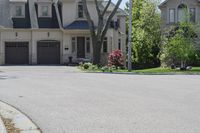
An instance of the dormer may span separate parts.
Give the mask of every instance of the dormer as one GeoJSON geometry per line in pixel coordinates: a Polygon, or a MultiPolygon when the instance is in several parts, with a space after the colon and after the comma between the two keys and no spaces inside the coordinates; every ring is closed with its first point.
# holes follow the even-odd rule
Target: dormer
{"type": "Polygon", "coordinates": [[[77,18],[80,19],[84,19],[84,12],[82,0],[81,2],[80,0],[77,4],[77,18]]]}
{"type": "Polygon", "coordinates": [[[25,18],[25,5],[27,2],[27,0],[9,0],[10,4],[10,13],[13,19],[14,18],[25,18]]]}
{"type": "Polygon", "coordinates": [[[38,18],[51,18],[52,16],[52,0],[39,0],[37,1],[38,9],[38,18]]]}

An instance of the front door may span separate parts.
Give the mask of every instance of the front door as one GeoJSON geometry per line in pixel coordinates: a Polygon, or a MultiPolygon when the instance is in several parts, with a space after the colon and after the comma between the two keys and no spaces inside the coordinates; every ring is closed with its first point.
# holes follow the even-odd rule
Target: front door
{"type": "Polygon", "coordinates": [[[85,37],[77,37],[77,58],[85,58],[85,37]]]}

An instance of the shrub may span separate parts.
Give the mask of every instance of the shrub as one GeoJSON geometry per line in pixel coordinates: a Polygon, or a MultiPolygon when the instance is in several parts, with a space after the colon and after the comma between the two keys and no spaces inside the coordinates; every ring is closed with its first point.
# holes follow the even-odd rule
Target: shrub
{"type": "Polygon", "coordinates": [[[114,51],[109,55],[108,64],[109,67],[113,66],[118,67],[123,67],[124,65],[124,58],[123,54],[121,50],[116,50],[114,51]]]}
{"type": "Polygon", "coordinates": [[[81,66],[84,67],[82,68],[86,70],[90,68],[92,65],[91,63],[85,63],[81,66]]]}
{"type": "Polygon", "coordinates": [[[86,63],[80,64],[80,67],[85,70],[98,70],[99,67],[96,65],[92,65],[94,64],[87,62],[89,63],[86,63]]]}

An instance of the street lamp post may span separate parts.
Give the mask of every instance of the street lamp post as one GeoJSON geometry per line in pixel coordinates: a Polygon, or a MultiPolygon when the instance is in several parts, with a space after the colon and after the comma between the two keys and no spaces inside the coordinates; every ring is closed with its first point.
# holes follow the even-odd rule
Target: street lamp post
{"type": "Polygon", "coordinates": [[[132,69],[132,12],[133,0],[130,0],[129,3],[129,28],[128,43],[128,70],[131,71],[132,69]]]}

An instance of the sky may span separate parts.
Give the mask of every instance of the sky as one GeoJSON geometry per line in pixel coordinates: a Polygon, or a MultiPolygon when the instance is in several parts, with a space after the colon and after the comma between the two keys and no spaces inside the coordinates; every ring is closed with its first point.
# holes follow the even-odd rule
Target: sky
{"type": "MultiPolygon", "coordinates": [[[[124,9],[126,2],[130,1],[128,0],[122,0],[122,2],[120,6],[120,8],[124,9]]],[[[114,4],[115,3],[119,0],[113,0],[114,4]]]]}

